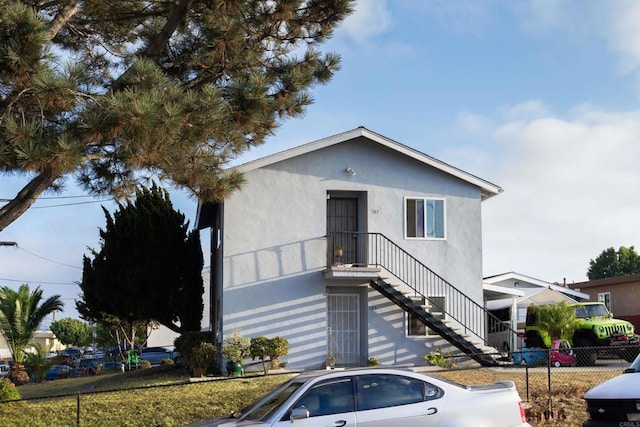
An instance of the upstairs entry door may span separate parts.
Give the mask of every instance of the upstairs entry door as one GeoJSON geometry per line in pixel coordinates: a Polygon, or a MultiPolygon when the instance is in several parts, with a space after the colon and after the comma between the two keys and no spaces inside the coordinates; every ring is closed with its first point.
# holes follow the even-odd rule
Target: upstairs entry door
{"type": "Polygon", "coordinates": [[[327,233],[345,233],[343,234],[337,234],[333,244],[336,246],[341,246],[343,250],[343,255],[337,261],[344,264],[354,264],[358,263],[358,236],[354,232],[359,231],[358,217],[359,215],[358,211],[359,199],[355,198],[330,196],[327,201],[327,233]]]}

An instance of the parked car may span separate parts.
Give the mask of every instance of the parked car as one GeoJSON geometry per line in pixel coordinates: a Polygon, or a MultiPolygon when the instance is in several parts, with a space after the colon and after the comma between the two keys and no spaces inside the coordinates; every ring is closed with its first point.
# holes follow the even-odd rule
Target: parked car
{"type": "Polygon", "coordinates": [[[104,365],[105,359],[89,358],[79,360],[78,368],[81,372],[82,375],[94,375],[102,372],[102,368],[104,365]]]}
{"type": "Polygon", "coordinates": [[[292,424],[299,427],[320,426],[398,426],[409,427],[447,425],[507,427],[528,426],[520,398],[512,381],[501,381],[491,385],[475,386],[466,386],[408,370],[374,368],[338,371],[326,371],[302,374],[279,387],[243,411],[228,417],[191,424],[192,427],[235,426],[288,426],[292,424]]]}
{"type": "Polygon", "coordinates": [[[76,362],[74,358],[72,356],[68,355],[61,355],[58,360],[58,364],[61,365],[66,365],[72,367],[74,367],[76,362]]]}
{"type": "Polygon", "coordinates": [[[609,427],[632,426],[640,425],[640,357],[639,355],[623,373],[600,384],[587,391],[584,396],[586,402],[589,418],[582,427],[609,427]]]}
{"type": "Polygon", "coordinates": [[[64,350],[63,349],[62,355],[65,356],[70,356],[74,359],[78,359],[82,356],[82,352],[79,348],[75,348],[71,347],[64,350]]]}
{"type": "Polygon", "coordinates": [[[50,381],[48,380],[53,380],[65,378],[69,377],[71,369],[68,365],[54,365],[45,373],[45,380],[50,381]]]}
{"type": "Polygon", "coordinates": [[[1,365],[0,366],[0,378],[8,377],[10,372],[10,367],[7,365],[3,364],[1,365]]]}
{"type": "Polygon", "coordinates": [[[160,365],[164,359],[170,359],[174,361],[179,357],[179,353],[164,347],[145,347],[140,350],[140,359],[149,361],[152,366],[160,365]]]}

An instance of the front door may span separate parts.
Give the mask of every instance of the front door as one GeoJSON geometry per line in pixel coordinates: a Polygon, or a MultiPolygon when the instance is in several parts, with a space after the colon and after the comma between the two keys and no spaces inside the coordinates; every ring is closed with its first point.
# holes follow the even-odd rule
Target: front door
{"type": "Polygon", "coordinates": [[[328,305],[328,355],[334,357],[336,364],[342,366],[359,366],[361,362],[360,353],[360,295],[356,293],[328,293],[327,297],[328,305]]]}
{"type": "Polygon", "coordinates": [[[336,233],[333,241],[334,249],[340,247],[342,250],[342,255],[336,257],[335,262],[342,264],[354,264],[358,263],[357,255],[358,251],[358,236],[354,232],[359,231],[358,214],[358,209],[359,199],[351,197],[338,197],[331,195],[327,201],[327,234],[336,233]]]}

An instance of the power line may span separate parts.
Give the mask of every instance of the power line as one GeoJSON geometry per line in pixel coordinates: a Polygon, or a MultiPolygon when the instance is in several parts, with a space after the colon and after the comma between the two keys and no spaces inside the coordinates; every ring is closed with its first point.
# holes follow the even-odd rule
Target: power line
{"type": "Polygon", "coordinates": [[[82,267],[67,264],[57,261],[50,259],[35,253],[27,250],[18,245],[16,245],[18,249],[23,251],[29,254],[37,257],[44,260],[57,264],[77,269],[82,269],[82,267]]]}
{"type": "Polygon", "coordinates": [[[45,200],[64,199],[85,198],[90,197],[96,197],[92,195],[76,195],[74,196],[61,196],[43,197],[39,197],[38,200],[45,200]]]}
{"type": "Polygon", "coordinates": [[[0,281],[13,282],[27,283],[28,282],[40,284],[57,285],[76,286],[76,283],[70,282],[50,282],[34,280],[20,280],[16,279],[0,278],[0,281]]]}
{"type": "MultiPolygon", "coordinates": [[[[74,196],[62,196],[42,197],[38,197],[37,200],[49,200],[66,199],[83,198],[92,197],[96,197],[92,195],[76,195],[74,196]]],[[[7,198],[0,198],[0,202],[8,202],[12,200],[13,199],[7,198]]]]}
{"type": "MultiPolygon", "coordinates": [[[[41,209],[57,207],[73,206],[78,205],[99,203],[111,201],[115,201],[115,198],[104,198],[106,199],[93,200],[81,202],[71,203],[67,203],[51,205],[41,206],[33,206],[29,209],[41,209]]],[[[65,196],[63,197],[46,197],[36,199],[38,200],[50,200],[71,199],[85,197],[93,197],[91,196],[65,196]]],[[[12,201],[12,199],[0,198],[0,202],[8,202],[12,201]]]]}
{"type": "Polygon", "coordinates": [[[100,203],[108,201],[115,201],[114,197],[109,199],[104,199],[91,201],[72,203],[58,204],[54,205],[40,206],[34,206],[29,209],[42,209],[58,207],[72,206],[89,204],[100,203]]]}

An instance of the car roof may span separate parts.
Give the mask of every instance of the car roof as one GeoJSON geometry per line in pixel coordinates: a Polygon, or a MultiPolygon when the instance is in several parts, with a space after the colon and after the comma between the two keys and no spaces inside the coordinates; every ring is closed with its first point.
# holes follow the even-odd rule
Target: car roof
{"type": "Polygon", "coordinates": [[[373,373],[382,374],[404,375],[413,376],[423,376],[426,374],[419,373],[407,368],[370,367],[365,368],[349,368],[343,369],[321,370],[309,371],[299,374],[295,380],[306,381],[316,378],[327,378],[347,376],[373,374],[373,373]]]}

